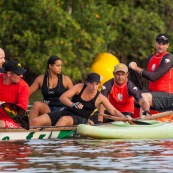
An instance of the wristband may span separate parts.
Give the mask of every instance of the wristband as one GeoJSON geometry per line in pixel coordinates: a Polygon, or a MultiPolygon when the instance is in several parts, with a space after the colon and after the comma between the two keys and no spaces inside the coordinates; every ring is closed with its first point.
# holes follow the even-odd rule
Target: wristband
{"type": "Polygon", "coordinates": [[[143,112],[143,116],[144,115],[148,114],[151,115],[149,111],[147,110],[143,112]]]}
{"type": "Polygon", "coordinates": [[[78,106],[82,103],[78,102],[75,102],[77,103],[73,103],[71,106],[71,108],[75,108],[73,107],[78,108],[78,106]]]}

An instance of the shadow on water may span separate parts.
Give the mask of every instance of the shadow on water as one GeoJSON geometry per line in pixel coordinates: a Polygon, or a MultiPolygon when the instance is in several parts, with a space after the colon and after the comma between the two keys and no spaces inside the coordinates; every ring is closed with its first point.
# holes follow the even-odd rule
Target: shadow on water
{"type": "Polygon", "coordinates": [[[20,141],[4,142],[0,142],[0,171],[3,172],[60,172],[108,172],[117,173],[115,172],[126,173],[151,172],[155,171],[160,172],[172,172],[173,170],[172,161],[173,163],[173,140],[129,141],[102,140],[80,139],[69,139],[67,140],[40,140],[20,141]]]}

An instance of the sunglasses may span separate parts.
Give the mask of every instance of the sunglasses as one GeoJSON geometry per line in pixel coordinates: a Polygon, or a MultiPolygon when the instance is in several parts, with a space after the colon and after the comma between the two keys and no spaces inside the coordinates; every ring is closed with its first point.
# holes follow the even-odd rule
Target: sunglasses
{"type": "Polygon", "coordinates": [[[14,72],[12,73],[18,75],[16,76],[21,76],[23,74],[16,73],[14,72]]]}

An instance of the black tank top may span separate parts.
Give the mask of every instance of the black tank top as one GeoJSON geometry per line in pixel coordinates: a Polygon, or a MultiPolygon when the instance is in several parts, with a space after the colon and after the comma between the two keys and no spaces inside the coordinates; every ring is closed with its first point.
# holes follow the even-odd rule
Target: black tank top
{"type": "Polygon", "coordinates": [[[47,85],[47,79],[48,77],[46,73],[44,76],[42,88],[42,94],[44,99],[43,101],[50,106],[54,106],[59,107],[64,105],[59,101],[59,97],[66,91],[68,90],[63,86],[62,81],[62,74],[59,74],[58,77],[58,83],[56,87],[52,89],[49,89],[47,85]]]}
{"type": "Polygon", "coordinates": [[[67,108],[69,112],[70,112],[75,115],[86,118],[88,119],[95,109],[96,108],[95,106],[95,102],[97,98],[100,93],[98,90],[94,98],[88,101],[83,100],[81,97],[82,94],[87,85],[84,85],[80,93],[79,94],[72,97],[72,102],[79,102],[83,104],[83,106],[84,104],[83,109],[70,108],[70,107],[67,108]]]}

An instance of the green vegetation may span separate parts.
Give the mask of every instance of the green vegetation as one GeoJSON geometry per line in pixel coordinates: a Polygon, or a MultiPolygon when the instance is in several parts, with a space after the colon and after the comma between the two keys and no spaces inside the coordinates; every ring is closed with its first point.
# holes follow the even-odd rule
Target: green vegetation
{"type": "MultiPolygon", "coordinates": [[[[21,62],[29,72],[35,76],[45,72],[46,62],[49,56],[53,55],[57,55],[63,59],[63,73],[71,77],[74,82],[81,80],[89,70],[95,56],[100,53],[105,52],[110,52],[119,58],[121,62],[128,63],[131,59],[144,62],[149,54],[154,51],[153,47],[154,39],[159,32],[166,33],[173,38],[172,30],[173,30],[173,5],[172,0],[114,0],[32,0],[7,0],[0,0],[0,46],[5,50],[7,59],[15,59],[21,62]]],[[[34,76],[28,75],[31,79],[34,76]]],[[[173,39],[169,42],[172,44],[173,39]]],[[[168,49],[171,50],[172,46],[168,49]]]]}

